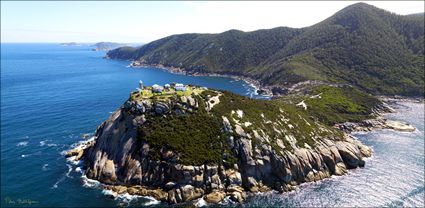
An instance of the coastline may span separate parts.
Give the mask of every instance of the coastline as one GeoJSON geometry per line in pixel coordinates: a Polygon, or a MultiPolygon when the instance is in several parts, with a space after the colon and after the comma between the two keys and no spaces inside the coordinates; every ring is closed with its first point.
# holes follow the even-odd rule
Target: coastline
{"type": "MultiPolygon", "coordinates": [[[[119,186],[114,186],[103,184],[98,188],[105,190],[103,191],[106,195],[110,195],[115,198],[126,198],[123,196],[138,197],[144,198],[146,199],[150,199],[154,200],[153,203],[159,203],[159,201],[151,197],[153,196],[141,196],[137,194],[129,194],[127,190],[129,190],[131,186],[125,187],[125,191],[121,191],[123,188],[119,186]]],[[[169,71],[169,70],[173,70],[170,66],[169,69],[165,68],[167,67],[152,66],[158,68],[163,69],[169,71]]],[[[256,195],[258,193],[245,192],[244,193],[248,194],[248,196],[256,195]]],[[[292,184],[290,188],[293,189],[291,190],[297,189],[298,185],[296,186],[292,186],[292,184]]],[[[188,73],[182,71],[181,74],[187,75],[191,75],[192,74],[186,74],[188,73]]],[[[197,74],[192,75],[193,76],[205,76],[205,75],[197,74]]],[[[82,178],[84,175],[87,179],[87,175],[86,177],[83,170],[82,173],[82,178]]],[[[357,132],[355,132],[350,132],[349,135],[353,136],[351,135],[357,132]]],[[[375,129],[370,129],[372,130],[368,130],[368,131],[377,130],[375,129]]],[[[268,189],[265,193],[269,193],[268,189]]],[[[202,196],[199,200],[203,200],[202,196]]],[[[385,114],[385,112],[384,111],[381,115],[385,114]]],[[[258,192],[260,194],[265,192],[258,192]]],[[[198,203],[196,199],[194,202],[198,203]]],[[[151,66],[153,65],[145,65],[147,66],[151,66]]],[[[143,190],[139,192],[143,193],[143,190]]],[[[217,76],[221,76],[223,75],[219,75],[217,76]]],[[[93,179],[88,179],[91,180],[93,179]]],[[[145,189],[148,190],[150,189],[145,189]]],[[[151,191],[154,189],[150,190],[151,191]]],[[[152,193],[154,192],[149,192],[152,193]]]]}
{"type": "Polygon", "coordinates": [[[161,69],[166,71],[170,73],[183,75],[190,76],[200,76],[221,77],[229,78],[239,81],[237,80],[242,80],[255,89],[255,93],[264,96],[268,97],[273,98],[274,96],[269,86],[264,86],[258,81],[252,78],[246,77],[247,76],[231,75],[227,74],[211,73],[198,73],[200,72],[193,73],[189,73],[185,68],[164,66],[163,64],[147,64],[137,61],[132,61],[129,65],[128,67],[135,68],[142,68],[151,67],[161,69]]]}
{"type": "Polygon", "coordinates": [[[412,132],[416,131],[416,127],[408,123],[391,119],[385,118],[385,114],[386,115],[399,112],[390,105],[395,105],[399,103],[420,103],[425,104],[424,99],[418,98],[412,98],[396,96],[392,97],[382,96],[377,97],[382,101],[383,105],[381,109],[374,110],[375,118],[368,119],[358,122],[347,122],[336,124],[335,123],[334,127],[351,135],[358,133],[364,133],[373,131],[377,130],[388,129],[396,131],[405,132],[412,132]]]}

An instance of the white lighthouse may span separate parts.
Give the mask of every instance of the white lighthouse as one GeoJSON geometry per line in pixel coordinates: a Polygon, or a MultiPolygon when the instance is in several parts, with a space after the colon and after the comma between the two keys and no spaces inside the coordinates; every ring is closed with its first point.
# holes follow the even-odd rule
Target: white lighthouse
{"type": "Polygon", "coordinates": [[[142,90],[143,90],[144,86],[143,88],[143,83],[140,79],[139,81],[139,89],[142,90]]]}

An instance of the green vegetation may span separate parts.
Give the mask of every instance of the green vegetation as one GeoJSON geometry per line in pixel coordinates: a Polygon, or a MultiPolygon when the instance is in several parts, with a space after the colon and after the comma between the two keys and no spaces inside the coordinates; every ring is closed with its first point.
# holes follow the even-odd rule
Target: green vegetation
{"type": "Polygon", "coordinates": [[[220,117],[224,116],[229,119],[230,123],[234,126],[238,124],[244,129],[245,133],[252,135],[252,142],[260,147],[261,142],[255,136],[254,130],[262,137],[266,136],[261,134],[261,131],[267,135],[269,139],[268,143],[278,152],[282,150],[281,148],[276,145],[276,140],[281,139],[284,144],[286,150],[292,151],[292,148],[285,136],[293,136],[296,140],[296,144],[303,148],[305,143],[313,147],[315,145],[314,136],[320,136],[325,137],[330,135],[332,133],[337,133],[337,131],[323,126],[327,131],[322,131],[316,123],[307,114],[297,107],[278,100],[255,100],[228,92],[223,92],[223,94],[220,98],[220,103],[214,106],[214,107],[211,111],[216,117],[220,117]],[[237,110],[241,110],[243,114],[242,118],[238,117],[237,110]],[[249,123],[249,125],[245,127],[244,123],[249,123]]]}
{"type": "Polygon", "coordinates": [[[154,92],[152,91],[152,87],[145,87],[145,89],[139,91],[133,92],[132,92],[130,96],[131,100],[151,99],[160,100],[168,100],[171,98],[175,98],[183,96],[197,95],[203,92],[204,91],[201,87],[188,86],[185,91],[176,91],[174,88],[170,87],[169,89],[165,89],[161,92],[154,92]]]}
{"type": "Polygon", "coordinates": [[[138,48],[123,47],[109,52],[108,57],[120,59],[130,59],[139,60],[149,64],[162,64],[166,66],[182,67],[191,72],[208,72],[239,75],[247,76],[259,80],[264,85],[278,85],[289,86],[300,81],[311,80],[319,80],[334,83],[348,83],[368,93],[393,95],[398,94],[412,96],[424,96],[424,90],[424,15],[397,15],[363,3],[359,3],[350,6],[321,22],[309,27],[298,29],[282,27],[272,29],[247,32],[232,30],[218,34],[184,34],[170,36],[150,43],[138,48]]]}
{"type": "MultiPolygon", "coordinates": [[[[268,144],[278,155],[286,151],[293,151],[294,146],[301,147],[309,146],[314,148],[317,142],[325,138],[343,138],[342,132],[331,127],[333,124],[348,121],[358,121],[369,118],[373,108],[382,103],[372,96],[351,87],[334,87],[322,85],[306,89],[301,95],[294,95],[272,100],[256,100],[225,91],[202,90],[198,92],[197,88],[193,88],[192,98],[196,100],[199,106],[186,114],[174,113],[175,108],[183,109],[185,104],[173,104],[171,113],[161,115],[153,114],[145,114],[147,120],[139,129],[139,139],[149,143],[155,148],[148,154],[155,159],[161,159],[160,149],[164,148],[175,151],[179,156],[179,162],[188,165],[216,164],[221,163],[228,165],[237,163],[238,158],[229,146],[227,139],[230,135],[237,138],[242,136],[246,139],[250,139],[254,148],[262,149],[264,144],[268,144]],[[209,111],[206,110],[206,102],[217,95],[220,101],[209,111]],[[224,124],[227,119],[233,130],[232,132],[226,132],[224,124]],[[294,105],[302,101],[306,103],[307,109],[294,105]],[[242,129],[243,133],[235,131],[238,128],[242,129]]],[[[162,102],[156,97],[153,102],[162,102]]],[[[181,102],[177,99],[172,99],[172,102],[181,102]]],[[[153,95],[159,97],[164,95],[153,95]]]]}
{"type": "Polygon", "coordinates": [[[342,87],[335,87],[322,85],[309,90],[307,91],[308,96],[291,97],[289,100],[293,102],[301,102],[303,99],[307,106],[307,112],[317,118],[321,122],[331,125],[348,121],[353,122],[358,122],[372,117],[372,109],[382,104],[378,99],[370,95],[348,86],[342,87]]]}
{"type": "Polygon", "coordinates": [[[127,46],[123,46],[125,47],[120,47],[116,49],[109,51],[108,50],[107,57],[112,58],[128,60],[133,59],[136,57],[137,50],[138,48],[127,46]]]}
{"type": "MultiPolygon", "coordinates": [[[[180,157],[180,161],[184,164],[193,165],[197,165],[213,163],[216,164],[221,162],[223,150],[224,150],[223,145],[226,144],[224,134],[222,131],[222,123],[217,118],[207,114],[200,109],[197,113],[186,115],[177,116],[177,115],[168,116],[167,118],[157,117],[150,119],[148,123],[141,128],[141,134],[146,141],[154,145],[155,147],[160,148],[164,146],[181,154],[180,157]]],[[[156,152],[159,153],[158,148],[156,152]]]]}

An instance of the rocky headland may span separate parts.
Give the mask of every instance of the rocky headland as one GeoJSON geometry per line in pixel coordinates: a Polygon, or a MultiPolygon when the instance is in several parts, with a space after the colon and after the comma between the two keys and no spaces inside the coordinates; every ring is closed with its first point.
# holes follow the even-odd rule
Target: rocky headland
{"type": "MultiPolygon", "coordinates": [[[[145,90],[131,93],[130,98],[103,123],[97,129],[93,140],[68,152],[66,156],[71,156],[76,160],[83,159],[86,177],[99,181],[104,184],[104,188],[111,190],[118,194],[126,193],[151,197],[169,204],[184,203],[195,203],[198,199],[213,204],[229,200],[242,203],[250,194],[275,190],[281,192],[294,190],[298,184],[321,180],[332,175],[344,175],[347,170],[365,166],[364,158],[371,156],[372,150],[353,137],[317,118],[308,112],[314,103],[307,101],[306,108],[292,104],[280,99],[267,100],[254,100],[231,93],[190,86],[186,92],[174,92],[150,93],[145,90]]],[[[326,99],[325,92],[315,99],[326,99]]],[[[386,120],[387,127],[393,125],[386,120]]]]}
{"type": "Polygon", "coordinates": [[[94,51],[107,51],[112,50],[116,48],[126,46],[127,44],[111,42],[99,42],[92,45],[92,47],[95,47],[91,49],[94,51]]]}

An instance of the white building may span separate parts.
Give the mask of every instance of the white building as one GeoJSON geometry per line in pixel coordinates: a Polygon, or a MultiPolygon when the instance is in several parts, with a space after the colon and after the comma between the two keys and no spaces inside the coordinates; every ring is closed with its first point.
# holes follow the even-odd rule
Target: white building
{"type": "Polygon", "coordinates": [[[155,92],[162,92],[164,88],[162,86],[155,84],[153,85],[152,86],[152,91],[155,92]]]}
{"type": "Polygon", "coordinates": [[[175,86],[175,90],[178,91],[186,91],[186,86],[184,86],[184,85],[180,83],[176,83],[175,86]]]}

